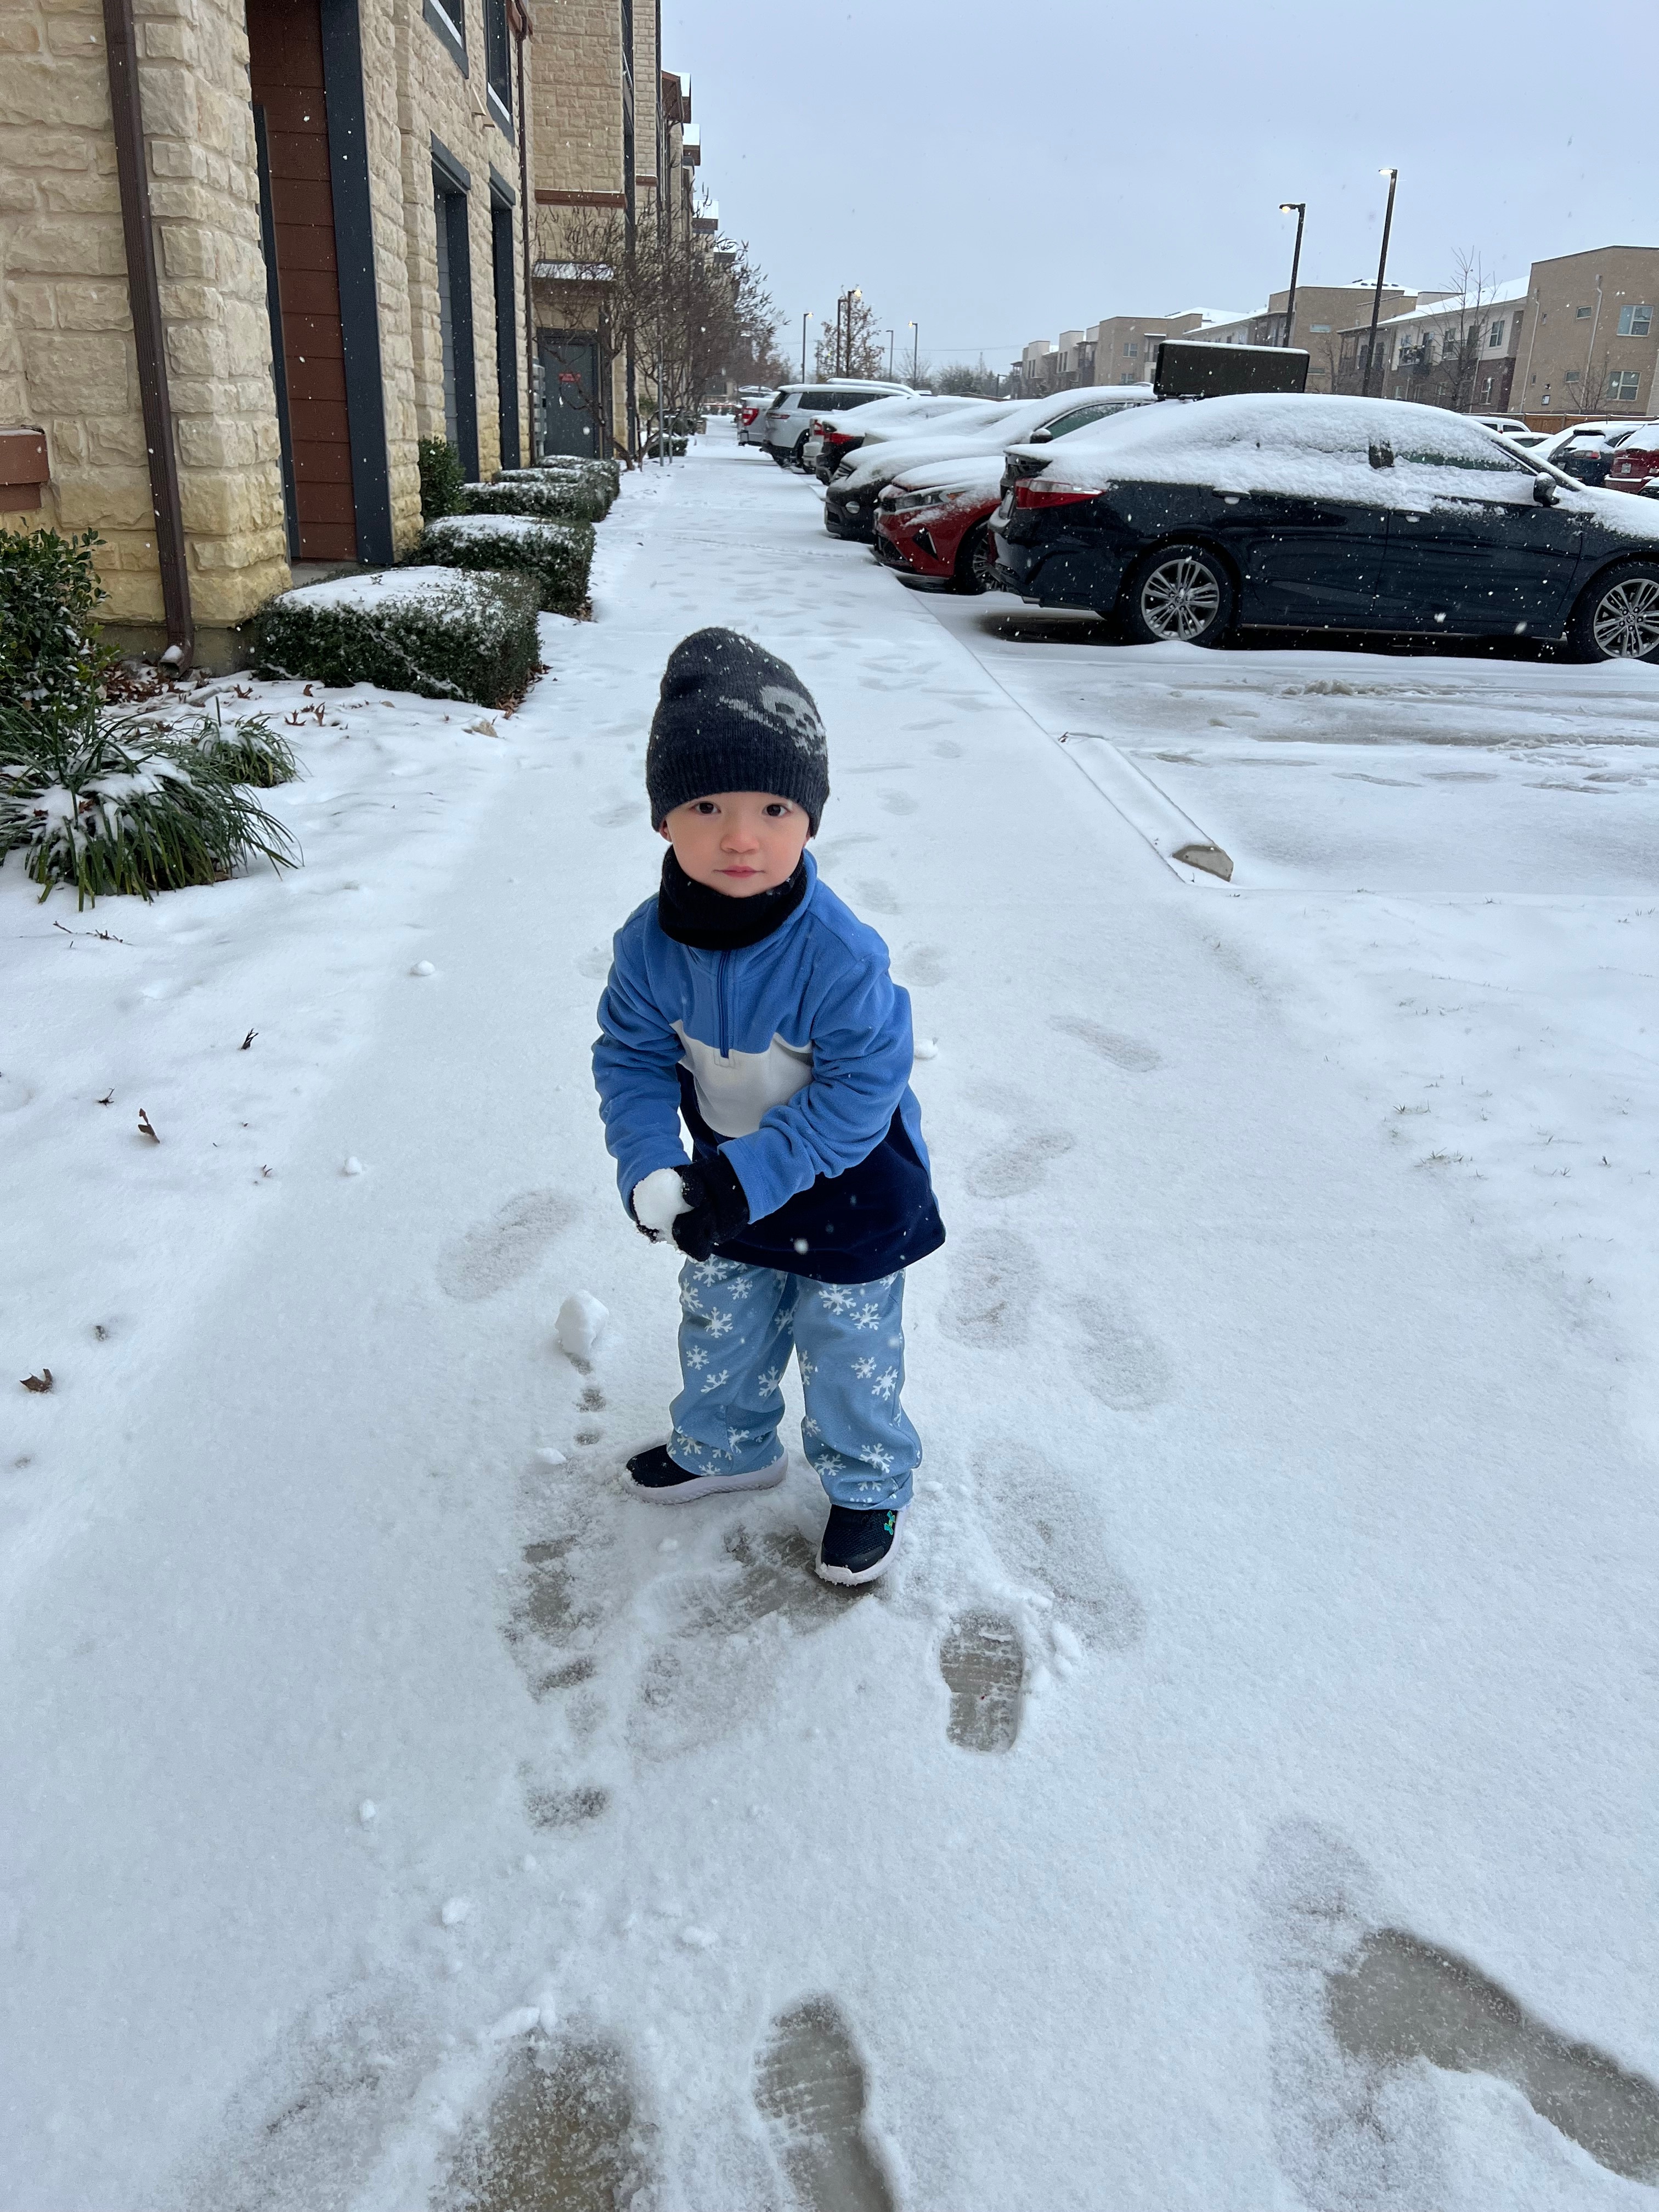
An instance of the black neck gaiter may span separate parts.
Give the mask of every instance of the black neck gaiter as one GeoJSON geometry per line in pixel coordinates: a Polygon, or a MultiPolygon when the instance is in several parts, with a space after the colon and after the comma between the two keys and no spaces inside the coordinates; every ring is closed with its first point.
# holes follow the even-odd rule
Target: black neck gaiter
{"type": "Polygon", "coordinates": [[[808,880],[805,855],[787,882],[748,897],[734,897],[695,881],[686,874],[671,848],[665,857],[658,903],[658,918],[664,933],[676,942],[717,953],[749,946],[771,933],[797,908],[806,893],[808,880]]]}

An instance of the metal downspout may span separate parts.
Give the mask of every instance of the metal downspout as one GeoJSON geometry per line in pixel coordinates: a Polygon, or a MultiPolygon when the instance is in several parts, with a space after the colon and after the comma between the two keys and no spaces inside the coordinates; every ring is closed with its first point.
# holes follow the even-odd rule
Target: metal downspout
{"type": "Polygon", "coordinates": [[[532,465],[539,457],[538,442],[539,428],[535,387],[536,343],[532,208],[528,162],[529,110],[526,103],[525,45],[533,28],[528,15],[514,1],[512,12],[517,46],[519,110],[518,121],[526,324],[526,416],[527,424],[526,459],[532,465]]]}
{"type": "Polygon", "coordinates": [[[190,593],[149,194],[131,0],[104,0],[106,56],[128,277],[169,659],[180,670],[191,666],[195,642],[190,593]]]}

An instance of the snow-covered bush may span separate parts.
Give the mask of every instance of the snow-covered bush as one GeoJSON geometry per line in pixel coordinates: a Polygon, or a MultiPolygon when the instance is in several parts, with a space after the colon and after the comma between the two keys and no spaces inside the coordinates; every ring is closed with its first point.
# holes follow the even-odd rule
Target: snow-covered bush
{"type": "Polygon", "coordinates": [[[528,514],[551,520],[598,522],[606,514],[616,496],[607,478],[585,471],[580,476],[568,476],[557,471],[540,471],[523,473],[492,484],[466,484],[460,493],[460,511],[466,514],[528,514]]]}
{"type": "Polygon", "coordinates": [[[538,583],[528,574],[461,573],[453,568],[424,566],[341,577],[281,594],[260,610],[252,624],[257,673],[345,685],[360,681],[434,697],[504,707],[520,697],[539,665],[538,583]]]}
{"type": "Polygon", "coordinates": [[[413,557],[417,561],[471,570],[491,571],[516,570],[534,576],[539,586],[544,611],[579,617],[586,605],[595,536],[591,524],[548,521],[531,515],[481,514],[442,518],[429,525],[413,557]]]}
{"type": "Polygon", "coordinates": [[[300,856],[291,836],[206,750],[137,720],[112,720],[94,709],[36,720],[27,751],[18,750],[18,720],[9,714],[0,734],[0,866],[12,851],[21,852],[25,875],[40,885],[43,899],[58,883],[75,887],[78,908],[102,896],[135,894],[149,900],[158,891],[220,881],[251,856],[262,856],[276,866],[294,866],[300,856]]]}
{"type": "Polygon", "coordinates": [[[426,521],[457,512],[459,490],[465,480],[465,471],[459,452],[447,438],[433,436],[420,439],[416,443],[422,519],[426,521]]]}

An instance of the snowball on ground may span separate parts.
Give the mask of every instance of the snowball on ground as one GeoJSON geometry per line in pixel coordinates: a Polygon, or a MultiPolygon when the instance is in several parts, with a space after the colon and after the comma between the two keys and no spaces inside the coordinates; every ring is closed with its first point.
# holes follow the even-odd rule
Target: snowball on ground
{"type": "Polygon", "coordinates": [[[572,1358],[584,1359],[590,1357],[608,1319],[610,1310],[595,1297],[580,1291],[568,1296],[560,1307],[556,1323],[556,1334],[562,1349],[572,1358]]]}

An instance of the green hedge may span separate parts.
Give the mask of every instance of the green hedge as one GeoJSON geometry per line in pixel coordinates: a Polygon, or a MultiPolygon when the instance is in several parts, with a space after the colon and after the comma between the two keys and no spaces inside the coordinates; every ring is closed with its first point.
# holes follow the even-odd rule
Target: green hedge
{"type": "Polygon", "coordinates": [[[338,579],[289,592],[267,603],[252,621],[256,672],[263,676],[307,679],[342,685],[361,681],[432,697],[502,707],[520,697],[539,665],[538,582],[531,574],[463,574],[450,567],[392,569],[368,576],[338,579]]]}
{"type": "Polygon", "coordinates": [[[412,558],[416,562],[475,571],[518,570],[532,575],[539,586],[543,610],[572,617],[580,616],[586,606],[595,540],[591,524],[545,521],[535,517],[494,514],[444,518],[429,525],[412,558]]]}
{"type": "Polygon", "coordinates": [[[58,708],[91,708],[101,699],[104,678],[117,655],[97,642],[94,628],[97,609],[106,596],[93,566],[93,554],[100,541],[94,531],[66,538],[47,528],[21,533],[0,532],[0,696],[20,712],[51,714],[58,708]]]}
{"type": "Polygon", "coordinates": [[[417,453],[422,519],[426,521],[457,512],[459,494],[465,481],[465,470],[458,450],[444,437],[426,437],[417,441],[417,453]]]}
{"type": "Polygon", "coordinates": [[[469,484],[462,489],[460,512],[473,514],[523,514],[550,520],[597,523],[607,514],[617,495],[607,479],[594,472],[576,477],[552,471],[524,472],[491,484],[469,484]]]}

